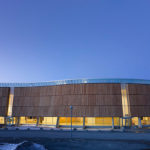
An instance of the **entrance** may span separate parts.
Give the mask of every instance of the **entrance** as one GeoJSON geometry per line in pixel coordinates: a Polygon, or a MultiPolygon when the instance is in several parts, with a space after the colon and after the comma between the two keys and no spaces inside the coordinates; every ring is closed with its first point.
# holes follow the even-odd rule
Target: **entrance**
{"type": "Polygon", "coordinates": [[[129,128],[132,126],[132,121],[131,117],[122,117],[122,127],[129,128]]]}
{"type": "Polygon", "coordinates": [[[15,118],[13,117],[7,117],[5,118],[6,124],[7,125],[14,125],[15,123],[15,118]]]}

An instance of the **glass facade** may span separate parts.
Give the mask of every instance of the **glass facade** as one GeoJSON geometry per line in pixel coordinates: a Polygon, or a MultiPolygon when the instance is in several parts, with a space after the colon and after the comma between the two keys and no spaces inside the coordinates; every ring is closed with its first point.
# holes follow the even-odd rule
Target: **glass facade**
{"type": "MultiPolygon", "coordinates": [[[[83,126],[83,117],[72,117],[72,125],[77,126],[83,126]]],[[[68,125],[71,125],[71,117],[60,117],[59,120],[59,125],[66,125],[64,126],[68,125]]]]}
{"type": "Polygon", "coordinates": [[[150,125],[150,117],[142,117],[141,120],[142,125],[150,125]]]}
{"type": "MultiPolygon", "coordinates": [[[[85,120],[85,126],[112,126],[112,117],[86,117],[85,120]]],[[[114,126],[120,126],[120,121],[119,117],[113,117],[114,121],[114,126]]]]}
{"type": "Polygon", "coordinates": [[[106,117],[108,118],[100,117],[94,117],[96,118],[90,117],[86,117],[85,120],[85,126],[112,126],[112,117],[106,117]]]}
{"type": "Polygon", "coordinates": [[[57,117],[40,117],[39,120],[39,125],[56,125],[57,121],[57,117]]]}
{"type": "Polygon", "coordinates": [[[138,126],[138,117],[134,117],[133,119],[132,117],[132,126],[138,126]]]}
{"type": "Polygon", "coordinates": [[[37,121],[37,118],[35,117],[20,117],[20,124],[31,124],[36,125],[37,121]]]}
{"type": "Polygon", "coordinates": [[[12,115],[12,109],[13,105],[14,93],[14,88],[12,86],[10,89],[9,99],[8,104],[8,109],[7,116],[11,117],[12,115]]]}
{"type": "MultiPolygon", "coordinates": [[[[112,126],[112,121],[112,117],[85,117],[85,126],[112,126]]],[[[65,126],[69,125],[67,126],[71,125],[71,118],[69,117],[60,117],[59,121],[59,125],[61,126],[65,126]]],[[[83,117],[72,117],[72,125],[75,126],[83,126],[83,117]]],[[[114,120],[114,125],[116,126],[120,126],[120,119],[119,117],[115,117],[113,118],[114,120]]]]}
{"type": "MultiPolygon", "coordinates": [[[[146,126],[150,126],[150,117],[140,117],[141,123],[141,125],[146,126]]],[[[133,119],[132,117],[132,126],[138,126],[139,122],[138,117],[134,117],[133,119]]]]}
{"type": "Polygon", "coordinates": [[[121,84],[121,89],[122,99],[122,103],[123,117],[129,117],[130,115],[130,105],[129,100],[128,89],[128,85],[126,84],[121,84]]]}
{"type": "MultiPolygon", "coordinates": [[[[85,127],[95,127],[112,127],[114,122],[114,126],[116,127],[120,127],[124,126],[126,127],[139,126],[139,118],[137,117],[130,118],[126,119],[117,117],[113,117],[113,119],[112,121],[112,117],[85,117],[85,127]]],[[[37,125],[37,123],[40,125],[49,125],[56,126],[57,122],[57,117],[39,117],[39,122],[37,117],[20,117],[20,125],[37,125]]],[[[4,117],[0,117],[0,123],[1,125],[7,123],[5,124],[10,125],[17,124],[17,118],[15,117],[6,117],[6,121],[4,117]]],[[[71,124],[71,117],[59,117],[59,123],[58,123],[60,127],[66,126],[70,126],[71,124]]],[[[72,117],[72,125],[75,126],[83,127],[84,125],[84,121],[83,117],[72,117]]],[[[141,125],[144,126],[150,126],[150,117],[142,117],[140,118],[141,122],[141,125]]]]}
{"type": "MultiPolygon", "coordinates": [[[[57,117],[39,117],[39,125],[56,125],[57,119],[57,117]]],[[[36,125],[38,121],[38,118],[36,117],[20,117],[20,125],[29,124],[30,125],[31,124],[32,125],[36,125]]]]}
{"type": "MultiPolygon", "coordinates": [[[[15,125],[16,123],[16,118],[14,117],[7,117],[3,118],[5,117],[0,117],[1,118],[0,121],[5,124],[8,125],[15,125]]],[[[1,123],[0,122],[0,124],[1,124],[1,123]]]]}
{"type": "Polygon", "coordinates": [[[4,124],[5,120],[4,122],[4,117],[0,117],[0,124],[4,124]]]}

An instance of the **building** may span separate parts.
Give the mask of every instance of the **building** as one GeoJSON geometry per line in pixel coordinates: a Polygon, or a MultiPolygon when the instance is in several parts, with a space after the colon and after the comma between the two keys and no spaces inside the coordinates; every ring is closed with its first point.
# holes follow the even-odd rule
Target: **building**
{"type": "Polygon", "coordinates": [[[37,126],[44,125],[60,127],[65,127],[70,126],[72,120],[72,124],[74,127],[89,128],[87,127],[94,128],[107,127],[118,128],[124,126],[128,127],[135,126],[141,127],[150,125],[150,80],[124,79],[82,79],[80,80],[69,80],[49,82],[33,83],[0,83],[0,125],[11,125],[13,124],[17,126],[26,124],[39,125],[37,126]],[[71,111],[70,106],[72,106],[72,119],[71,118],[71,111]]]}

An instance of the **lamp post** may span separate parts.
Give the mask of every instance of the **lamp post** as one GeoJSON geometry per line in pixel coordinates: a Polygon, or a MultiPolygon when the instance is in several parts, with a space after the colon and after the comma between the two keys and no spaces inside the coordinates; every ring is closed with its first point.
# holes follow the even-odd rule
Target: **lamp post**
{"type": "Polygon", "coordinates": [[[71,114],[71,139],[72,137],[72,114],[73,106],[71,104],[70,108],[71,114]]]}

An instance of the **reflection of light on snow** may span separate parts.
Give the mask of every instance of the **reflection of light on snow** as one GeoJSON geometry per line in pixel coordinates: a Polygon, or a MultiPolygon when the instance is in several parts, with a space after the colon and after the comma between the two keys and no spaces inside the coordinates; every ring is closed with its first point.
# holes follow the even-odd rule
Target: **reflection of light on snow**
{"type": "MultiPolygon", "coordinates": [[[[28,141],[24,141],[22,142],[17,144],[3,143],[0,144],[0,150],[16,150],[16,148],[26,142],[28,141]]],[[[44,148],[45,147],[39,144],[33,143],[33,144],[32,148],[36,150],[36,149],[39,150],[47,150],[44,148]]]]}
{"type": "Polygon", "coordinates": [[[14,150],[20,145],[24,143],[25,141],[18,144],[14,144],[6,143],[2,143],[0,146],[0,150],[14,150]]]}
{"type": "Polygon", "coordinates": [[[40,150],[46,150],[42,145],[34,143],[33,145],[35,149],[40,150]]]}

